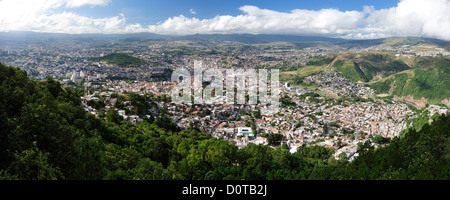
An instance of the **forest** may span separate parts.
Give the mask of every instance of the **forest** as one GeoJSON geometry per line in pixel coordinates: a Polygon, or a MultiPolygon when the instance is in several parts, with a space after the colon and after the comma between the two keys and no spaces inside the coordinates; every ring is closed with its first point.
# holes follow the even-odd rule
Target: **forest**
{"type": "MultiPolygon", "coordinates": [[[[353,162],[348,162],[345,154],[341,154],[339,161],[333,157],[334,149],[317,146],[299,147],[296,153],[290,153],[286,146],[252,145],[239,149],[232,143],[203,134],[195,127],[180,131],[162,111],[155,121],[147,121],[136,125],[125,121],[112,109],[106,113],[104,118],[98,118],[84,111],[79,97],[73,89],[61,87],[60,83],[50,78],[44,81],[29,80],[25,71],[0,64],[0,180],[380,180],[422,180],[448,180],[450,171],[450,116],[439,116],[430,124],[426,123],[417,130],[413,128],[406,130],[402,137],[391,139],[388,146],[375,149],[369,142],[359,145],[358,150],[359,156],[353,162]]],[[[145,108],[152,105],[139,105],[145,108]]]]}

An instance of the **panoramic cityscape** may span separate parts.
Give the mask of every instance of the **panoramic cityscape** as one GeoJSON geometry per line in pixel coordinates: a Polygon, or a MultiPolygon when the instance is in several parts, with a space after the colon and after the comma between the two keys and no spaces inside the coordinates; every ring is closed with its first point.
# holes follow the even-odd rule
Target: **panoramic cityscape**
{"type": "MultiPolygon", "coordinates": [[[[225,1],[219,6],[207,1],[139,1],[101,0],[95,1],[49,0],[27,1],[0,0],[0,180],[424,180],[448,180],[450,124],[450,1],[435,1],[403,0],[390,2],[360,1],[287,2],[259,1],[225,1]],[[145,14],[143,7],[153,12],[145,14]],[[203,71],[196,69],[200,63],[203,71]]],[[[187,186],[176,192],[182,194],[217,195],[224,190],[187,186]]],[[[247,191],[251,194],[265,196],[272,189],[261,186],[261,194],[256,184],[247,191]]],[[[226,194],[239,194],[235,185],[231,193],[227,185],[226,194]]]]}

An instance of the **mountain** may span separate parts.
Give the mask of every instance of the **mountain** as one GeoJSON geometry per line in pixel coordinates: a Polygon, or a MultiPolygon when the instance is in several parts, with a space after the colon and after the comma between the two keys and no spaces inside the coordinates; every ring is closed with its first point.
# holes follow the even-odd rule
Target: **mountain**
{"type": "Polygon", "coordinates": [[[288,81],[294,84],[298,83],[302,83],[302,78],[310,75],[319,73],[328,68],[333,67],[345,77],[352,82],[364,82],[379,93],[386,94],[399,100],[403,100],[422,108],[426,103],[439,104],[444,104],[450,107],[450,66],[450,59],[442,57],[433,57],[404,55],[387,52],[360,52],[356,53],[348,52],[342,52],[344,53],[330,54],[326,56],[312,57],[306,66],[301,67],[294,71],[289,71],[281,72],[279,80],[288,81]]]}
{"type": "Polygon", "coordinates": [[[442,47],[450,47],[450,41],[447,41],[429,38],[415,37],[390,37],[386,38],[373,39],[355,40],[347,40],[334,42],[333,44],[337,45],[341,47],[350,49],[351,48],[365,48],[374,46],[395,47],[406,45],[410,45],[412,46],[417,45],[422,43],[427,44],[433,44],[442,47]]]}
{"type": "Polygon", "coordinates": [[[450,106],[450,59],[446,58],[428,58],[422,62],[419,67],[407,70],[391,75],[386,78],[378,80],[370,85],[371,87],[381,93],[386,93],[395,96],[396,98],[404,100],[422,107],[427,103],[437,104],[441,103],[450,106]]]}
{"type": "Polygon", "coordinates": [[[143,33],[121,34],[74,34],[52,33],[45,33],[25,31],[15,31],[11,32],[0,32],[0,46],[7,45],[42,44],[63,42],[66,43],[72,41],[78,44],[81,42],[108,43],[116,41],[137,41],[154,40],[167,38],[171,36],[169,36],[150,33],[143,33]]]}
{"type": "Polygon", "coordinates": [[[363,82],[368,82],[374,79],[386,77],[392,74],[406,70],[411,69],[405,62],[398,58],[393,53],[377,52],[366,52],[360,53],[344,52],[342,53],[330,54],[326,56],[321,56],[310,58],[310,60],[305,66],[298,69],[294,72],[284,72],[284,74],[295,74],[298,76],[303,77],[318,73],[327,68],[334,67],[345,77],[354,82],[362,81],[363,82]]]}
{"type": "Polygon", "coordinates": [[[271,34],[205,34],[183,35],[164,35],[144,32],[140,33],[116,34],[74,34],[52,33],[46,33],[26,31],[13,31],[11,32],[0,32],[0,46],[13,45],[41,44],[72,41],[77,44],[81,42],[107,43],[114,42],[166,41],[174,41],[185,40],[207,42],[223,42],[225,41],[251,44],[277,42],[293,42],[303,46],[307,44],[311,46],[322,44],[334,45],[349,49],[354,48],[364,48],[381,45],[386,46],[416,45],[420,43],[431,44],[450,50],[450,42],[436,39],[412,37],[398,37],[374,39],[362,40],[356,40],[318,36],[291,35],[271,34]]]}
{"type": "Polygon", "coordinates": [[[197,34],[193,35],[189,35],[176,37],[171,39],[178,40],[182,40],[205,41],[226,41],[244,43],[248,43],[252,44],[257,43],[284,42],[330,42],[343,41],[346,39],[324,37],[316,36],[305,36],[291,35],[287,35],[255,34],[257,35],[251,34],[197,34]]]}
{"type": "Polygon", "coordinates": [[[282,42],[286,41],[291,42],[332,42],[345,41],[345,39],[316,36],[279,35],[263,34],[201,34],[177,36],[171,35],[164,35],[149,33],[114,34],[72,34],[50,33],[45,33],[21,31],[19,32],[0,32],[0,45],[40,44],[43,44],[49,42],[55,42],[67,40],[82,40],[100,42],[135,42],[153,40],[175,41],[182,40],[209,42],[213,41],[218,42],[228,41],[233,42],[246,43],[250,44],[259,43],[282,42]]]}
{"type": "Polygon", "coordinates": [[[368,82],[378,77],[378,78],[385,77],[392,74],[406,70],[411,68],[405,63],[397,58],[394,54],[390,53],[374,52],[376,53],[342,53],[338,55],[334,61],[333,66],[352,82],[362,81],[364,82],[368,82]]]}
{"type": "Polygon", "coordinates": [[[439,104],[441,103],[450,106],[450,69],[450,59],[442,57],[409,56],[383,52],[370,52],[368,53],[342,53],[338,54],[331,65],[341,72],[343,76],[354,82],[362,81],[368,83],[368,85],[380,93],[391,95],[396,99],[406,101],[422,108],[426,103],[439,104]]]}

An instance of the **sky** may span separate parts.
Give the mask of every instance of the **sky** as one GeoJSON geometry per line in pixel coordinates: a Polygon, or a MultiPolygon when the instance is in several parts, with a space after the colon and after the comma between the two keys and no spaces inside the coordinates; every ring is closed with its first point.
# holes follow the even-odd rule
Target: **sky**
{"type": "Polygon", "coordinates": [[[411,36],[426,37],[450,40],[450,0],[307,0],[200,0],[53,0],[0,0],[0,32],[15,31],[27,31],[76,34],[83,33],[130,33],[145,32],[174,35],[201,34],[224,34],[239,33],[262,34],[315,35],[356,39],[366,39],[396,36],[411,36]]]}

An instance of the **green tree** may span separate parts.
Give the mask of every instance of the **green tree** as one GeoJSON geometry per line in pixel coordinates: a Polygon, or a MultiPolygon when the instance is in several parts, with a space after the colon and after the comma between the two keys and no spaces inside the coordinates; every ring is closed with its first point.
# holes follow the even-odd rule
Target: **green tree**
{"type": "Polygon", "coordinates": [[[123,121],[122,115],[121,117],[116,110],[112,108],[109,110],[108,111],[106,115],[106,120],[113,123],[118,124],[120,124],[121,121],[123,121]]]}
{"type": "Polygon", "coordinates": [[[269,134],[265,134],[265,136],[267,139],[268,144],[270,145],[277,146],[281,144],[281,142],[284,138],[284,136],[280,134],[270,133],[269,134]]]}
{"type": "Polygon", "coordinates": [[[49,157],[49,153],[45,153],[39,150],[35,144],[33,147],[29,149],[23,151],[19,153],[14,154],[15,160],[11,164],[6,173],[9,174],[15,179],[26,180],[54,180],[62,178],[60,170],[56,167],[49,163],[48,159],[49,157]]]}

